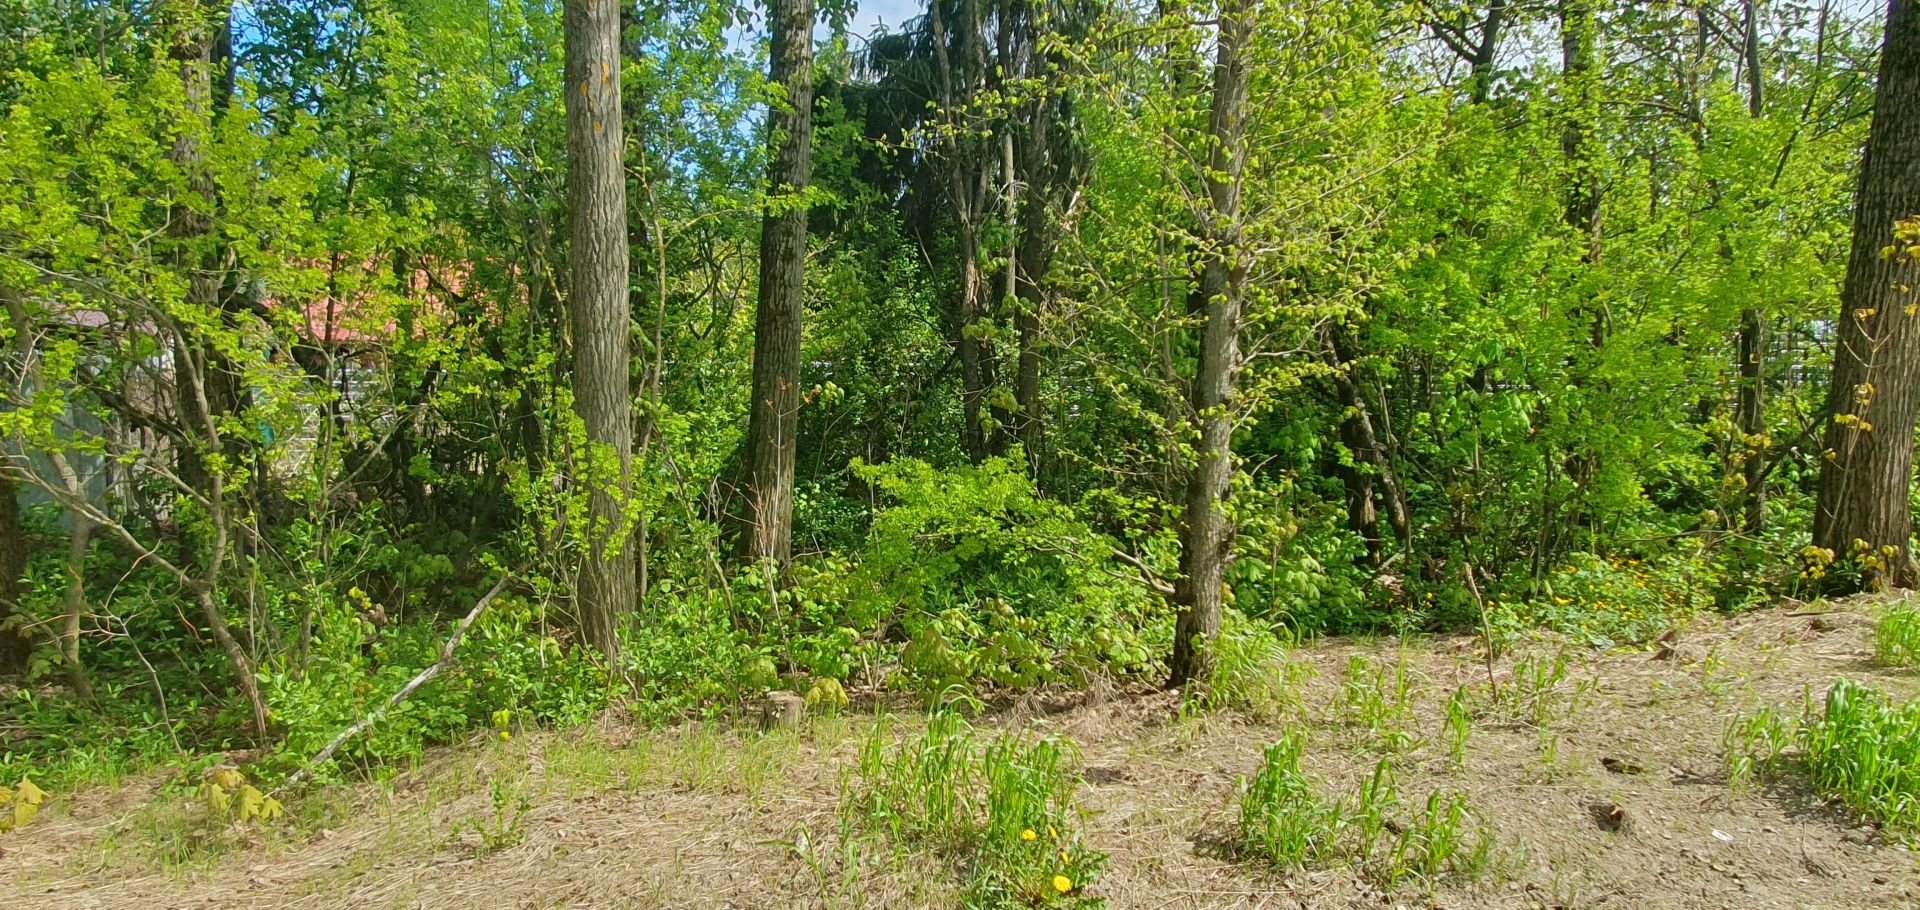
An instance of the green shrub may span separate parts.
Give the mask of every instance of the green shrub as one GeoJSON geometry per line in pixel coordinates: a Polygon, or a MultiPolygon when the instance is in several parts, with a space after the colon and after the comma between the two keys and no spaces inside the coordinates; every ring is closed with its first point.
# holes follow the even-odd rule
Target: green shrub
{"type": "Polygon", "coordinates": [[[1622,555],[1608,557],[1587,553],[1575,554],[1548,578],[1542,591],[1533,596],[1496,597],[1488,602],[1490,617],[1498,630],[1510,636],[1534,629],[1548,629],[1586,645],[1605,648],[1649,642],[1688,617],[1714,605],[1713,591],[1718,580],[1718,571],[1705,556],[1691,550],[1679,550],[1650,561],[1622,555]]]}
{"type": "Polygon", "coordinates": [[[1343,509],[1299,494],[1290,478],[1281,477],[1273,482],[1235,487],[1237,530],[1234,561],[1227,578],[1235,606],[1255,620],[1284,623],[1298,633],[1347,633],[1399,627],[1405,618],[1367,595],[1371,576],[1361,569],[1366,551],[1363,539],[1346,527],[1343,509]]]}
{"type": "Polygon", "coordinates": [[[983,682],[1006,686],[1027,686],[1042,682],[1077,683],[1098,667],[1123,674],[1151,670],[1161,649],[1145,630],[1165,620],[1165,603],[1142,585],[1117,578],[1112,570],[1113,542],[1078,519],[1069,507],[1041,497],[1015,460],[995,457],[980,465],[939,471],[915,459],[854,467],[857,475],[876,486],[891,502],[876,517],[858,559],[843,611],[814,618],[813,628],[850,627],[862,637],[881,635],[905,640],[899,663],[910,684],[933,691],[983,682]]]}

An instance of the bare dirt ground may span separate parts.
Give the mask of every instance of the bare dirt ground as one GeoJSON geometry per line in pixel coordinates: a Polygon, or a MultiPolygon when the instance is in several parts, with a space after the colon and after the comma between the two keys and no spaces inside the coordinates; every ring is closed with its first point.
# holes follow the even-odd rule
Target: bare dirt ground
{"type": "MultiPolygon", "coordinates": [[[[1549,695],[1557,708],[1544,726],[1482,716],[1456,769],[1442,746],[1446,699],[1460,686],[1487,683],[1473,637],[1322,641],[1293,655],[1311,667],[1292,718],[1266,724],[1227,712],[1181,719],[1169,694],[1032,697],[980,719],[983,725],[1038,728],[1078,743],[1085,843],[1111,856],[1092,892],[1116,908],[1848,908],[1920,908],[1920,868],[1908,847],[1824,803],[1792,779],[1730,791],[1719,749],[1728,719],[1762,705],[1794,705],[1844,676],[1913,698],[1920,678],[1871,665],[1872,601],[1858,600],[1813,611],[1799,604],[1693,624],[1662,658],[1648,652],[1604,653],[1537,643],[1500,659],[1492,672],[1511,691],[1515,660],[1568,654],[1566,674],[1549,695]],[[1393,763],[1407,803],[1438,787],[1467,795],[1473,824],[1496,837],[1489,871],[1477,880],[1381,891],[1351,867],[1272,873],[1223,849],[1237,814],[1236,784],[1285,725],[1308,733],[1308,769],[1334,792],[1349,792],[1382,755],[1378,733],[1338,721],[1339,689],[1356,653],[1380,668],[1403,662],[1414,685],[1393,763]]],[[[292,818],[272,827],[210,833],[192,824],[191,800],[149,778],[60,798],[28,829],[0,837],[0,905],[12,908],[619,908],[954,907],[955,875],[942,861],[848,833],[838,813],[844,772],[878,719],[860,713],[811,721],[798,733],[759,734],[746,724],[644,732],[611,720],[585,731],[533,734],[446,750],[394,780],[303,796],[292,818]]]]}

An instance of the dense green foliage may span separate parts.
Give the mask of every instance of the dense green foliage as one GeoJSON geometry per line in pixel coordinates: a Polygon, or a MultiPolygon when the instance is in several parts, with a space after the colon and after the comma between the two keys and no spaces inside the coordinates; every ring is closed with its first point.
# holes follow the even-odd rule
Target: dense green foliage
{"type": "MultiPolygon", "coordinates": [[[[1193,463],[1194,263],[1207,242],[1211,7],[1088,2],[954,4],[857,41],[834,5],[818,53],[791,572],[737,558],[759,230],[765,213],[765,46],[757,10],[725,0],[623,6],[635,432],[630,515],[641,599],[611,660],[581,643],[575,593],[589,548],[588,498],[619,470],[589,443],[571,400],[559,0],[270,0],[233,8],[180,0],[142,7],[21,1],[0,6],[0,509],[18,510],[0,616],[0,784],[32,771],[44,786],[184,756],[254,747],[266,775],[291,774],[357,720],[384,710],[322,773],[380,772],[511,716],[516,723],[574,725],[616,706],[654,721],[736,710],[774,688],[810,693],[817,706],[879,695],[1161,681],[1181,591],[1180,504],[1193,463]],[[385,702],[438,658],[457,628],[453,662],[390,711],[385,702]],[[503,575],[507,592],[463,627],[468,608],[503,575]]],[[[1595,72],[1565,66],[1554,4],[1517,4],[1498,31],[1472,3],[1368,1],[1255,4],[1241,238],[1249,265],[1233,438],[1231,609],[1201,705],[1288,712],[1286,641],[1317,633],[1472,629],[1499,643],[1545,630],[1596,648],[1647,643],[1689,615],[1858,573],[1861,555],[1803,551],[1859,150],[1866,134],[1878,25],[1813,1],[1597,4],[1595,72]],[[1759,378],[1743,379],[1740,340],[1754,319],[1763,338],[1759,378]],[[1470,74],[1464,45],[1484,37],[1499,53],[1470,74]],[[1602,215],[1594,228],[1568,216],[1586,191],[1602,215]]],[[[1323,849],[1289,832],[1291,806],[1314,805],[1280,751],[1252,785],[1245,839],[1282,864],[1323,849]]],[[[1009,829],[1057,821],[1062,797],[1045,782],[1017,824],[981,809],[995,896],[1028,887],[1009,829]]],[[[1406,843],[1392,867],[1439,875],[1455,846],[1406,843]]],[[[1025,742],[966,754],[970,777],[999,788],[993,749],[1049,749],[1025,742]]],[[[1459,806],[1436,796],[1426,826],[1458,827],[1459,806]]]]}

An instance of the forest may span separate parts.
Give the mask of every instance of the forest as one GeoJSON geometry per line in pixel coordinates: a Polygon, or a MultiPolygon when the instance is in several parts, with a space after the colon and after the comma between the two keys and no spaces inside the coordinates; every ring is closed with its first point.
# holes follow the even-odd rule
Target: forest
{"type": "MultiPolygon", "coordinates": [[[[1306,906],[1385,907],[1411,889],[1455,907],[1752,906],[1690,879],[1607,904],[1613,867],[1567,873],[1551,815],[1500,831],[1499,777],[1659,788],[1564,797],[1580,828],[1618,839],[1689,822],[1663,771],[1712,777],[1726,814],[1830,844],[1832,873],[1775,873],[1780,856],[1748,855],[1743,874],[1807,906],[1913,906],[1920,873],[1903,852],[1920,829],[1920,639],[1912,520],[1920,345],[1920,1],[1902,0],[930,0],[868,8],[847,0],[0,0],[0,833],[0,853],[25,856],[0,891],[80,907],[51,844],[93,843],[132,907],[155,881],[217,883],[198,906],[292,906],[241,894],[268,856],[367,821],[364,794],[422,788],[481,808],[418,818],[421,836],[471,863],[520,862],[595,781],[765,803],[757,773],[816,796],[826,820],[769,822],[787,890],[673,902],[571,878],[534,906],[1248,906],[1269,891],[1306,906]],[[1169,847],[1086,807],[1148,780],[1219,804],[1163,813],[1169,847]],[[1698,727],[1635,758],[1592,737],[1698,727]],[[146,808],[93,803],[142,780],[146,808]],[[1174,774],[1235,753],[1212,784],[1174,774]],[[1141,872],[1170,851],[1205,871],[1141,872]]],[[[475,906],[480,870],[420,893],[304,883],[348,905],[475,906]]],[[[658,889],[721,887],[663,859],[658,889]]],[[[721,810],[689,803],[684,825],[725,832],[721,810]]],[[[1702,850],[1748,840],[1719,820],[1702,850]]]]}

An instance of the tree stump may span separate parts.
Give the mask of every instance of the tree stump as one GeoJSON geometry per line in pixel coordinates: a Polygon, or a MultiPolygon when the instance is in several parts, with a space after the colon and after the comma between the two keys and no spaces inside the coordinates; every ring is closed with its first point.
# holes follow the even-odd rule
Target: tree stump
{"type": "Polygon", "coordinates": [[[768,693],[762,704],[761,725],[762,730],[795,729],[801,724],[806,711],[806,701],[799,695],[791,691],[780,690],[768,693]]]}

